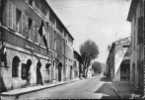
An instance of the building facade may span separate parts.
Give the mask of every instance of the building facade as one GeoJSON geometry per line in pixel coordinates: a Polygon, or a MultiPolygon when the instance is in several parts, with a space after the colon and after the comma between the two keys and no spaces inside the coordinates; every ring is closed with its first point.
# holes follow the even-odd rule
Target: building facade
{"type": "Polygon", "coordinates": [[[116,81],[124,80],[123,77],[123,75],[127,75],[125,74],[130,72],[127,70],[130,69],[130,66],[127,66],[129,61],[131,60],[129,58],[131,57],[127,57],[127,52],[131,53],[130,52],[129,50],[130,42],[130,37],[126,37],[128,38],[125,38],[115,41],[115,51],[114,66],[114,76],[113,80],[116,81]]]}
{"type": "Polygon", "coordinates": [[[74,49],[74,76],[75,78],[79,77],[80,78],[81,77],[82,69],[82,65],[81,58],[80,54],[76,51],[74,49]]]}
{"type": "Polygon", "coordinates": [[[113,44],[108,48],[109,50],[108,58],[107,58],[106,62],[106,66],[105,75],[107,79],[112,80],[112,79],[114,75],[114,64],[115,50],[115,43],[111,43],[113,44]]]}
{"type": "MultiPolygon", "coordinates": [[[[72,47],[73,43],[73,38],[69,32],[57,16],[49,5],[46,0],[0,0],[0,56],[0,91],[6,90],[13,89],[25,86],[29,86],[39,84],[44,84],[49,82],[60,81],[64,81],[66,76],[67,68],[66,64],[67,51],[73,53],[72,47]],[[71,45],[66,49],[67,44],[66,41],[69,41],[71,45]]],[[[74,62],[72,56],[68,59],[71,59],[70,62],[74,62]]]]}
{"type": "Polygon", "coordinates": [[[131,79],[131,82],[134,83],[135,88],[143,95],[145,95],[145,66],[144,61],[145,63],[145,58],[144,53],[145,55],[144,46],[145,40],[144,36],[145,32],[145,27],[144,23],[145,23],[144,17],[145,11],[145,3],[144,5],[145,0],[132,0],[127,20],[131,22],[131,41],[132,43],[131,48],[132,52],[131,63],[131,68],[130,72],[131,71],[130,75],[131,79]]]}
{"type": "Polygon", "coordinates": [[[73,47],[73,38],[66,34],[65,48],[65,64],[66,68],[65,66],[66,73],[65,71],[65,78],[66,80],[70,80],[73,79],[73,68],[74,60],[73,47]]]}
{"type": "MultiPolygon", "coordinates": [[[[122,80],[122,78],[123,76],[121,75],[125,75],[127,72],[129,68],[130,70],[130,66],[125,67],[125,68],[123,67],[127,65],[125,64],[129,64],[125,62],[129,62],[127,60],[131,61],[128,59],[131,57],[126,57],[130,55],[126,54],[129,52],[130,54],[129,48],[130,42],[130,38],[128,37],[126,38],[124,38],[116,41],[112,43],[111,47],[109,49],[109,53],[107,61],[106,74],[106,75],[108,78],[109,79],[113,81],[118,81],[122,80]]],[[[124,76],[127,77],[127,78],[130,76],[124,76]]]]}

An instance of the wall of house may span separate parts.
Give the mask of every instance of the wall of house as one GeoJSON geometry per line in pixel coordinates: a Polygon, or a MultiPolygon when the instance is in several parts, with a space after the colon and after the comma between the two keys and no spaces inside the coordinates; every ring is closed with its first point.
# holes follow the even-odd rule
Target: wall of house
{"type": "Polygon", "coordinates": [[[69,80],[70,80],[74,73],[73,72],[74,69],[73,66],[74,59],[73,50],[71,43],[72,43],[69,39],[69,35],[66,35],[66,44],[65,49],[66,63],[66,70],[67,68],[66,73],[66,79],[69,80]],[[72,74],[72,75],[71,76],[71,74],[72,74]]]}
{"type": "MultiPolygon", "coordinates": [[[[18,48],[23,50],[22,48],[16,47],[9,44],[7,44],[7,54],[8,68],[4,68],[4,66],[1,71],[4,81],[5,85],[6,85],[7,89],[16,88],[23,87],[21,86],[27,85],[26,80],[24,80],[21,78],[22,72],[22,64],[26,64],[26,63],[29,58],[32,62],[32,64],[29,71],[30,75],[30,83],[31,85],[35,85],[36,83],[36,66],[39,59],[42,65],[41,70],[40,68],[41,72],[42,78],[43,83],[49,82],[47,81],[50,80],[50,73],[49,75],[47,68],[46,70],[46,65],[48,62],[48,57],[45,57],[45,55],[43,59],[43,56],[39,57],[38,55],[33,55],[28,51],[27,53],[23,51],[16,49],[14,48],[18,48]],[[12,64],[13,58],[16,56],[18,56],[20,60],[19,66],[18,69],[18,77],[12,77],[12,64]]],[[[26,49],[25,51],[27,51],[26,49]]]]}
{"type": "Polygon", "coordinates": [[[114,81],[120,81],[120,70],[121,64],[127,51],[127,48],[123,48],[123,44],[118,45],[120,46],[116,46],[115,51],[115,62],[114,67],[115,65],[115,69],[114,72],[115,70],[114,75],[114,81]]]}
{"type": "Polygon", "coordinates": [[[131,35],[132,43],[132,51],[131,68],[130,73],[131,71],[131,81],[135,83],[135,85],[134,83],[135,87],[142,91],[143,85],[143,65],[144,55],[143,40],[141,37],[143,37],[143,33],[138,33],[140,32],[140,28],[142,27],[143,29],[143,26],[140,27],[138,26],[139,24],[139,17],[140,19],[142,15],[143,17],[143,8],[142,4],[144,4],[140,1],[137,5],[136,9],[135,9],[131,24],[131,31],[132,35],[131,33],[132,37],[131,35]],[[140,40],[140,44],[139,42],[140,40]]]}
{"type": "MultiPolygon", "coordinates": [[[[43,83],[46,83],[52,81],[58,81],[58,63],[55,59],[59,59],[59,62],[61,62],[63,68],[65,65],[65,61],[64,63],[65,57],[66,55],[64,55],[65,51],[64,44],[63,33],[59,33],[56,29],[57,28],[61,29],[59,31],[61,32],[62,27],[58,26],[58,25],[62,23],[55,21],[58,20],[51,11],[49,13],[49,9],[46,8],[48,7],[42,7],[42,3],[45,4],[39,0],[38,0],[34,2],[30,5],[28,4],[28,0],[16,0],[7,0],[3,15],[3,22],[4,22],[3,26],[0,26],[4,28],[4,32],[3,34],[4,36],[7,53],[8,68],[1,67],[0,71],[3,79],[7,89],[19,88],[27,84],[26,81],[21,78],[22,64],[26,64],[26,62],[29,58],[32,62],[32,64],[30,70],[30,84],[28,85],[32,85],[36,84],[36,65],[39,59],[40,61],[42,66],[40,70],[41,70],[42,79],[43,83]],[[12,61],[15,56],[19,56],[20,62],[18,69],[18,77],[12,77],[12,61]],[[45,31],[45,36],[47,40],[49,50],[47,53],[46,47],[44,43],[44,41],[42,37],[38,31],[40,29],[42,19],[45,23],[44,24],[43,30],[45,31]],[[50,67],[47,70],[46,65],[47,63],[51,63],[50,67]],[[28,19],[31,18],[31,21],[28,19]]],[[[70,66],[73,66],[73,58],[72,47],[68,48],[70,49],[66,49],[67,55],[67,59],[66,62],[68,66],[67,75],[69,78],[70,76],[70,66]]],[[[62,73],[61,71],[62,78],[62,82],[64,79],[64,69],[62,68],[62,73]]]]}
{"type": "Polygon", "coordinates": [[[111,46],[110,51],[109,49],[109,54],[107,59],[107,63],[106,61],[107,64],[106,71],[107,78],[113,80],[114,75],[115,61],[115,45],[114,42],[111,46]]]}
{"type": "Polygon", "coordinates": [[[74,58],[74,65],[73,63],[74,71],[74,78],[78,78],[79,76],[79,61],[78,60],[74,58]]]}

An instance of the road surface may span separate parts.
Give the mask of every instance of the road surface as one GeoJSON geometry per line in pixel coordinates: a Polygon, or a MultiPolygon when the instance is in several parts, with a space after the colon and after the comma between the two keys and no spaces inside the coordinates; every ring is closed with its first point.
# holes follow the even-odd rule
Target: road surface
{"type": "Polygon", "coordinates": [[[95,93],[96,90],[100,87],[101,83],[101,81],[99,81],[99,76],[94,78],[89,79],[85,79],[81,80],[66,84],[50,88],[35,92],[29,93],[30,94],[25,94],[19,97],[18,99],[21,100],[36,100],[53,99],[99,99],[101,95],[102,94],[95,93]]]}

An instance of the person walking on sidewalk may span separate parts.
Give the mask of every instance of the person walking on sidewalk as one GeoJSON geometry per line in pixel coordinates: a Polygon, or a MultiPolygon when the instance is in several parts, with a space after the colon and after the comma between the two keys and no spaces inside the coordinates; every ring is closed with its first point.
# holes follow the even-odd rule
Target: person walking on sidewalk
{"type": "Polygon", "coordinates": [[[41,73],[40,68],[41,70],[41,64],[40,59],[37,64],[36,74],[37,80],[37,84],[39,84],[43,85],[41,73]]]}
{"type": "Polygon", "coordinates": [[[27,84],[30,84],[30,72],[29,74],[31,63],[32,65],[32,61],[29,59],[27,60],[26,69],[26,78],[27,84]]]}

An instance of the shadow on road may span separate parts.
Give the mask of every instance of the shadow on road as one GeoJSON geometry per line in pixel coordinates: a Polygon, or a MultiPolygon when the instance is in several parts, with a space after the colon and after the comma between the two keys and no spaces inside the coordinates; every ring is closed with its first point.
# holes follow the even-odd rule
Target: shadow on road
{"type": "Polygon", "coordinates": [[[103,99],[121,99],[120,95],[119,95],[115,89],[110,85],[112,84],[105,84],[97,90],[96,89],[95,93],[102,93],[107,95],[109,96],[103,96],[102,100],[103,99]]]}
{"type": "Polygon", "coordinates": [[[102,81],[107,82],[111,82],[111,80],[105,77],[103,77],[99,80],[102,81]]]}
{"type": "MultiPolygon", "coordinates": [[[[105,99],[126,99],[130,98],[131,94],[134,92],[134,88],[129,82],[125,81],[117,81],[113,82],[109,81],[111,82],[105,82],[100,88],[95,91],[95,93],[102,93],[107,95],[107,97],[105,96],[104,95],[103,99],[107,98],[105,99]]],[[[104,81],[106,81],[105,79],[104,81]]]]}

